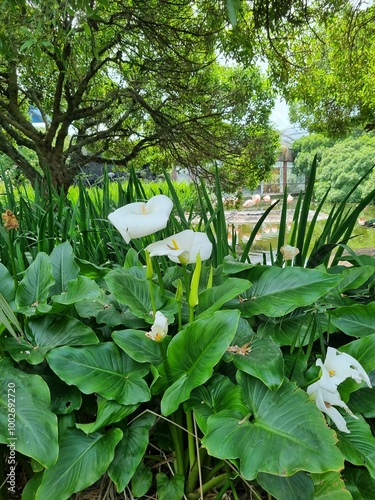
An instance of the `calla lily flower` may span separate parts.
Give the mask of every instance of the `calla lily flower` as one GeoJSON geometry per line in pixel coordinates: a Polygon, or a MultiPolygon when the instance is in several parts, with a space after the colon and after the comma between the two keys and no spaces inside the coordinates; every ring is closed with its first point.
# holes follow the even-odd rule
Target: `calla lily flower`
{"type": "Polygon", "coordinates": [[[151,331],[146,333],[146,336],[157,342],[158,342],[162,341],[167,334],[168,332],[168,321],[166,317],[160,311],[156,311],[154,323],[151,328],[151,331]]]}
{"type": "Polygon", "coordinates": [[[150,257],[166,255],[174,262],[183,264],[196,263],[197,255],[199,254],[202,261],[207,259],[211,256],[212,250],[212,244],[205,233],[201,232],[196,232],[192,230],[186,230],[165,239],[151,244],[146,247],[146,250],[150,253],[150,257]]]}
{"type": "Polygon", "coordinates": [[[353,378],[357,383],[361,383],[363,381],[371,388],[372,386],[369,378],[364,369],[358,361],[347,353],[343,353],[331,347],[328,346],[326,358],[323,364],[321,360],[317,360],[316,364],[327,371],[331,380],[336,386],[348,378],[353,378]]]}
{"type": "Polygon", "coordinates": [[[156,195],[150,199],[147,203],[139,202],[130,203],[116,210],[108,215],[108,219],[116,228],[120,233],[126,242],[129,243],[131,239],[147,236],[165,228],[167,224],[173,206],[173,202],[166,195],[156,195]]]}
{"type": "Polygon", "coordinates": [[[299,249],[290,245],[286,245],[280,248],[280,252],[283,254],[285,262],[286,261],[291,260],[300,252],[299,249]]]}
{"type": "Polygon", "coordinates": [[[353,418],[358,419],[341,399],[339,391],[331,392],[322,387],[319,380],[308,387],[307,390],[311,400],[314,400],[319,409],[330,417],[336,426],[341,432],[350,433],[348,429],[344,418],[334,406],[338,406],[342,408],[353,418]]]}

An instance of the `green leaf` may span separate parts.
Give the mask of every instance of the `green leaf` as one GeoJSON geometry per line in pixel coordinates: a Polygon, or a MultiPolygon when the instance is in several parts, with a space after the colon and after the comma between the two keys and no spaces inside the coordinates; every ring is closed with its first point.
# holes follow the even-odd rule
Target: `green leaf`
{"type": "Polygon", "coordinates": [[[146,336],[146,332],[138,330],[121,330],[113,332],[112,337],[116,344],[134,360],[141,363],[150,363],[156,366],[162,365],[166,357],[166,347],[171,338],[169,337],[165,337],[162,342],[157,342],[146,336]]]}
{"type": "MultiPolygon", "coordinates": [[[[370,335],[354,341],[340,347],[339,351],[349,354],[356,359],[360,363],[367,373],[368,373],[375,369],[375,335],[370,335]]],[[[349,380],[359,389],[359,385],[353,380],[349,380]]]]}
{"type": "Polygon", "coordinates": [[[54,317],[46,316],[31,318],[28,323],[27,339],[19,343],[12,338],[4,339],[3,345],[4,349],[8,350],[13,358],[17,361],[25,359],[32,364],[37,364],[41,362],[49,351],[57,346],[66,345],[84,345],[97,344],[99,341],[94,332],[80,321],[74,318],[66,316],[60,317],[54,317]]]}
{"type": "Polygon", "coordinates": [[[192,390],[207,381],[211,376],[213,367],[217,364],[231,342],[236,332],[239,319],[239,311],[217,311],[209,318],[195,320],[173,338],[168,347],[167,362],[167,369],[170,385],[164,394],[161,403],[161,408],[163,415],[169,415],[178,408],[179,404],[188,399],[192,390]]]}
{"type": "Polygon", "coordinates": [[[257,477],[257,481],[261,487],[278,500],[301,500],[301,492],[303,492],[303,498],[306,500],[315,500],[314,493],[314,487],[313,482],[310,476],[304,472],[299,472],[289,477],[285,477],[267,474],[260,472],[257,477]]]}
{"type": "Polygon", "coordinates": [[[362,267],[352,267],[345,269],[341,272],[342,280],[338,285],[337,289],[339,293],[343,293],[348,290],[355,290],[361,287],[375,272],[375,267],[367,265],[362,267]]]}
{"type": "Polygon", "coordinates": [[[1,285],[0,288],[0,292],[8,303],[13,302],[15,295],[15,286],[13,278],[6,267],[0,262],[0,281],[1,285]]]}
{"type": "Polygon", "coordinates": [[[276,267],[271,267],[261,274],[258,281],[254,283],[244,298],[248,299],[235,306],[242,312],[245,317],[261,314],[271,317],[276,317],[284,315],[291,312],[297,308],[311,305],[335,286],[342,280],[340,276],[330,275],[324,271],[316,269],[309,269],[293,267],[280,268],[276,267]]]}
{"type": "Polygon", "coordinates": [[[241,387],[233,383],[229,378],[217,373],[215,373],[205,386],[198,387],[193,390],[189,399],[184,405],[185,410],[193,410],[199,427],[205,434],[207,431],[207,421],[208,417],[223,410],[238,412],[245,416],[248,411],[246,406],[243,401],[243,397],[241,387]]]}
{"type": "Polygon", "coordinates": [[[105,278],[109,288],[119,302],[128,306],[131,312],[136,316],[150,323],[152,319],[150,313],[153,310],[150,293],[150,286],[151,286],[157,310],[162,310],[167,317],[177,312],[177,304],[173,297],[162,296],[159,287],[152,283],[151,285],[145,277],[142,269],[135,268],[129,269],[116,269],[109,272],[105,278]]]}
{"type": "Polygon", "coordinates": [[[50,295],[56,295],[67,291],[69,283],[78,276],[80,269],[77,263],[76,265],[72,247],[69,242],[64,242],[54,248],[50,255],[50,259],[52,264],[52,274],[55,280],[55,282],[50,291],[50,295]]]}
{"type": "Polygon", "coordinates": [[[346,486],[352,496],[353,500],[373,500],[374,496],[375,486],[375,480],[371,478],[366,469],[360,468],[349,467],[347,466],[344,471],[344,477],[346,486]]]}
{"type": "Polygon", "coordinates": [[[340,478],[340,473],[334,471],[330,472],[327,472],[323,474],[312,474],[311,476],[314,483],[314,500],[351,500],[352,497],[348,490],[346,489],[344,481],[340,478]]]}
{"type": "Polygon", "coordinates": [[[15,448],[18,452],[35,459],[45,467],[51,467],[57,459],[58,453],[58,431],[56,415],[50,411],[50,393],[47,385],[40,376],[27,373],[14,368],[8,358],[2,358],[0,362],[0,443],[12,444],[8,437],[16,437],[15,448]],[[15,421],[14,436],[10,436],[8,432],[8,415],[13,413],[10,408],[14,408],[15,421]]]}
{"type": "Polygon", "coordinates": [[[337,308],[336,310],[330,311],[330,319],[336,327],[348,335],[359,337],[375,334],[375,302],[372,302],[366,305],[364,304],[357,304],[350,306],[345,306],[337,308]]]}
{"type": "MultiPolygon", "coordinates": [[[[273,319],[272,318],[260,324],[257,330],[257,335],[266,338],[271,337],[278,346],[290,345],[294,345],[296,347],[301,347],[301,344],[306,345],[313,339],[310,339],[311,329],[309,330],[308,319],[305,313],[300,314],[273,319]]],[[[314,340],[319,336],[319,332],[315,331],[314,340]]]]}
{"type": "Polygon", "coordinates": [[[206,290],[199,294],[199,304],[196,311],[199,318],[205,318],[211,316],[214,312],[218,310],[227,302],[247,290],[251,287],[251,283],[247,280],[236,278],[228,278],[223,284],[206,290]]]}
{"type": "Polygon", "coordinates": [[[182,474],[175,474],[170,480],[165,474],[161,472],[156,475],[158,500],[179,500],[183,498],[184,492],[184,485],[185,479],[182,474]]]}
{"type": "Polygon", "coordinates": [[[135,411],[139,405],[123,405],[112,400],[108,400],[98,395],[97,400],[97,417],[95,422],[83,424],[76,424],[76,428],[83,430],[87,434],[92,433],[106,426],[120,421],[135,411]]]}
{"type": "Polygon", "coordinates": [[[152,473],[149,468],[145,466],[142,461],[137,468],[131,480],[131,484],[130,488],[132,493],[135,498],[142,498],[147,492],[150,488],[152,484],[153,477],[152,473]]]}
{"type": "Polygon", "coordinates": [[[276,389],[283,383],[284,377],[284,366],[282,353],[278,347],[271,338],[257,338],[252,340],[248,348],[250,351],[246,355],[238,354],[233,354],[233,363],[238,369],[255,377],[260,379],[266,385],[271,389],[276,389]]]}
{"type": "Polygon", "coordinates": [[[79,348],[71,347],[63,347],[55,348],[47,354],[47,361],[54,372],[69,385],[73,384],[78,386],[81,391],[86,394],[97,393],[107,399],[116,401],[125,405],[131,405],[150,400],[150,391],[144,378],[149,371],[148,366],[136,362],[117,347],[115,343],[107,342],[101,344],[79,348]]]}
{"type": "Polygon", "coordinates": [[[346,460],[354,465],[358,465],[366,467],[372,478],[375,478],[375,438],[372,433],[371,429],[362,416],[359,415],[359,419],[355,419],[348,415],[344,415],[350,433],[345,433],[339,432],[339,441],[337,445],[346,460]]]}
{"type": "Polygon", "coordinates": [[[51,307],[46,303],[49,295],[49,290],[55,281],[52,274],[52,265],[48,255],[43,252],[39,252],[32,264],[28,267],[22,280],[18,286],[15,299],[17,310],[28,316],[32,316],[37,312],[44,313],[49,311],[51,307]]]}
{"type": "Polygon", "coordinates": [[[349,404],[348,404],[350,408],[353,412],[355,414],[361,413],[364,417],[369,418],[375,418],[375,392],[373,388],[365,387],[354,392],[350,394],[349,404]]]}
{"type": "Polygon", "coordinates": [[[61,294],[53,296],[54,303],[55,302],[66,305],[74,304],[81,301],[86,300],[94,300],[99,299],[100,295],[100,289],[96,282],[89,278],[83,276],[79,276],[73,280],[71,280],[67,286],[67,290],[61,294]]]}
{"type": "Polygon", "coordinates": [[[259,380],[241,372],[238,375],[239,382],[243,390],[244,398],[252,414],[251,420],[241,420],[241,415],[225,411],[209,417],[207,433],[201,444],[208,449],[209,454],[222,459],[240,459],[240,470],[245,479],[253,480],[260,471],[275,475],[286,476],[292,475],[301,470],[319,473],[329,470],[340,470],[343,466],[343,457],[336,447],[335,433],[328,428],[322,414],[314,403],[308,399],[307,394],[291,382],[286,382],[278,389],[271,391],[259,380]]]}
{"type": "Polygon", "coordinates": [[[45,500],[51,497],[51,492],[58,492],[58,496],[59,500],[66,500],[74,493],[85,489],[99,479],[106,471],[114,456],[115,447],[122,437],[122,433],[120,429],[110,429],[106,434],[95,433],[88,436],[76,429],[67,429],[60,441],[60,447],[59,458],[53,467],[44,471],[41,485],[37,491],[35,500],[45,500]]]}
{"type": "Polygon", "coordinates": [[[51,411],[59,415],[67,415],[80,408],[82,403],[82,395],[76,386],[69,386],[59,379],[55,374],[51,373],[51,375],[44,376],[44,379],[47,383],[51,393],[51,411]]]}
{"type": "Polygon", "coordinates": [[[116,448],[114,459],[110,465],[108,471],[108,475],[115,484],[118,492],[122,492],[128,484],[133,476],[143,457],[149,443],[149,430],[155,421],[155,416],[149,413],[145,413],[134,420],[131,425],[123,428],[123,437],[116,448]]]}

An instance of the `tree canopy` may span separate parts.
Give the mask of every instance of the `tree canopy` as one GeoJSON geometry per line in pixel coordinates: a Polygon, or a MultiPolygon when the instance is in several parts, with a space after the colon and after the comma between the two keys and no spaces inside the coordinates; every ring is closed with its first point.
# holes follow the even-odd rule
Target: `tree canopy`
{"type": "Polygon", "coordinates": [[[256,185],[271,169],[278,150],[278,135],[268,123],[273,104],[273,90],[255,65],[227,67],[218,61],[218,56],[235,56],[247,46],[239,30],[231,28],[224,3],[201,0],[193,4],[187,0],[114,0],[31,1],[5,0],[0,5],[0,151],[12,159],[31,182],[45,178],[48,170],[53,184],[67,189],[78,172],[91,161],[102,162],[109,161],[124,168],[150,162],[154,165],[186,167],[200,173],[208,171],[214,162],[220,163],[225,178],[233,184],[256,185]],[[33,126],[29,116],[30,105],[38,110],[44,122],[43,128],[33,126]],[[25,148],[35,152],[39,161],[36,168],[22,152],[25,148]]]}
{"type": "MultiPolygon", "coordinates": [[[[357,130],[343,140],[333,140],[320,134],[313,134],[297,140],[293,145],[293,151],[296,156],[294,167],[298,173],[307,173],[315,155],[318,155],[319,165],[317,171],[314,192],[317,200],[321,200],[329,188],[327,201],[332,203],[341,202],[359,180],[363,176],[374,167],[375,147],[375,136],[374,132],[367,133],[357,130]]],[[[368,176],[357,188],[348,201],[357,203],[375,188],[375,171],[372,171],[368,176]]]]}
{"type": "MultiPolygon", "coordinates": [[[[269,62],[271,75],[291,107],[291,120],[312,132],[317,132],[336,137],[342,137],[358,126],[368,130],[375,127],[375,81],[373,77],[375,65],[375,5],[371,2],[343,0],[332,1],[316,0],[305,4],[305,16],[300,16],[300,23],[290,23],[280,27],[279,31],[269,30],[264,38],[269,42],[263,45],[269,62]]],[[[296,9],[301,15],[303,9],[296,9]]]]}

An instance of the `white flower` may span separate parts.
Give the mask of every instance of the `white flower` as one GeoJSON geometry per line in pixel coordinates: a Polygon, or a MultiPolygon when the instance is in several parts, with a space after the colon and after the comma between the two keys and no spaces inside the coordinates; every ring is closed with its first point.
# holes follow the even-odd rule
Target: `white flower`
{"type": "Polygon", "coordinates": [[[319,380],[308,387],[307,390],[311,400],[314,400],[319,409],[330,417],[336,426],[341,432],[350,433],[348,429],[344,418],[334,406],[338,406],[344,409],[352,418],[358,419],[341,399],[339,391],[331,392],[322,387],[319,380]]]}
{"type": "Polygon", "coordinates": [[[348,354],[340,352],[332,347],[328,347],[326,358],[323,365],[322,360],[317,360],[316,364],[322,368],[324,367],[333,383],[337,386],[347,378],[353,378],[357,383],[361,383],[363,381],[371,388],[372,386],[369,378],[363,367],[361,365],[357,360],[348,354]]]}
{"type": "Polygon", "coordinates": [[[150,199],[147,203],[139,202],[131,203],[119,208],[107,216],[109,220],[120,233],[128,244],[132,238],[138,238],[152,234],[159,230],[164,229],[166,226],[174,203],[165,195],[156,195],[150,199]]]}
{"type": "Polygon", "coordinates": [[[166,317],[160,311],[156,311],[154,323],[151,328],[151,331],[146,333],[146,337],[147,336],[153,340],[159,342],[167,335],[168,331],[168,321],[166,317]]]}
{"type": "Polygon", "coordinates": [[[146,250],[150,253],[150,257],[157,256],[167,255],[173,262],[185,264],[196,262],[197,256],[199,254],[202,261],[207,259],[211,256],[212,250],[212,244],[205,233],[201,232],[196,232],[192,230],[186,230],[165,239],[151,244],[146,247],[146,250]]]}
{"type": "Polygon", "coordinates": [[[286,261],[291,260],[300,252],[299,249],[290,245],[286,245],[280,248],[280,252],[283,254],[285,262],[286,261]]]}

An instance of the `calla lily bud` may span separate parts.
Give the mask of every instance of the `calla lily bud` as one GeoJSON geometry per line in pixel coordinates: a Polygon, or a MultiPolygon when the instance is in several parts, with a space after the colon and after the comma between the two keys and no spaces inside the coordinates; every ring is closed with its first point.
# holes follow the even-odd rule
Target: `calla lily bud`
{"type": "Polygon", "coordinates": [[[181,279],[178,279],[177,281],[177,285],[175,298],[177,302],[181,302],[182,301],[183,293],[183,287],[181,279]]]}
{"type": "Polygon", "coordinates": [[[198,304],[199,284],[200,277],[202,265],[202,261],[199,254],[196,257],[196,265],[193,274],[190,289],[189,301],[189,305],[190,307],[194,307],[198,304]]]}
{"type": "Polygon", "coordinates": [[[146,261],[146,277],[148,280],[152,279],[153,275],[153,270],[151,258],[149,253],[146,249],[145,253],[146,261]]]}

